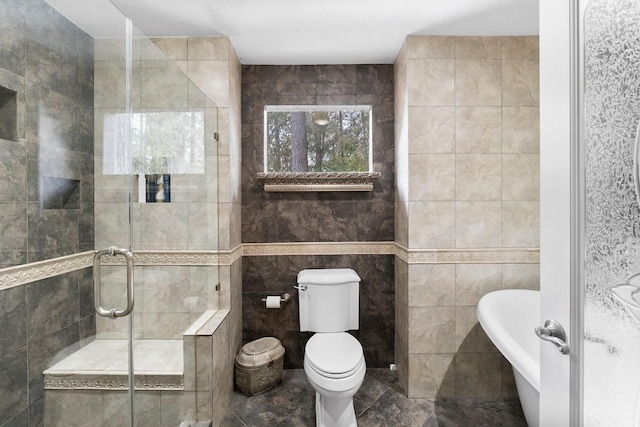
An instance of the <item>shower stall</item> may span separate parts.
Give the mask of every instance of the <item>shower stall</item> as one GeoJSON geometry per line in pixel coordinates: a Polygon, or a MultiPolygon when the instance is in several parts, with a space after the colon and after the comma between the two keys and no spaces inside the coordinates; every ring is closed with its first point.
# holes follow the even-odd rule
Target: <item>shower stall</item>
{"type": "Polygon", "coordinates": [[[233,387],[232,357],[240,339],[230,326],[230,273],[239,257],[226,236],[220,251],[221,229],[229,228],[228,190],[221,195],[221,167],[229,169],[229,141],[220,143],[220,132],[228,133],[230,123],[223,123],[215,98],[221,84],[213,81],[215,74],[203,72],[211,63],[229,67],[229,56],[216,57],[229,44],[225,38],[193,38],[150,39],[108,0],[13,0],[0,4],[0,18],[10,27],[0,42],[0,200],[0,376],[0,426],[144,425],[177,426],[184,422],[219,420],[233,387]],[[219,221],[221,208],[226,220],[219,221]]]}

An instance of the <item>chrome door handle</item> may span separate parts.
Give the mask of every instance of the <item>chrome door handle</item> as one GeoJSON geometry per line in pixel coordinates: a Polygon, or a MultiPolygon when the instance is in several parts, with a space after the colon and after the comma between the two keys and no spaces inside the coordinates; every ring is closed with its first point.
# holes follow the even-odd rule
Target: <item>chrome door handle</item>
{"type": "Polygon", "coordinates": [[[123,317],[131,313],[133,309],[134,305],[133,272],[133,256],[131,252],[126,249],[119,248],[111,245],[108,249],[99,251],[94,254],[93,263],[94,300],[95,310],[100,316],[112,318],[123,317]],[[112,256],[121,255],[125,256],[127,267],[127,304],[125,309],[119,310],[115,308],[110,310],[104,309],[101,305],[100,280],[100,261],[103,255],[108,255],[112,256]]]}
{"type": "Polygon", "coordinates": [[[535,332],[538,337],[543,340],[548,341],[552,343],[558,347],[559,351],[563,354],[569,354],[569,347],[566,341],[566,335],[564,330],[560,323],[552,319],[550,319],[545,321],[544,327],[538,326],[535,327],[535,332]]]}

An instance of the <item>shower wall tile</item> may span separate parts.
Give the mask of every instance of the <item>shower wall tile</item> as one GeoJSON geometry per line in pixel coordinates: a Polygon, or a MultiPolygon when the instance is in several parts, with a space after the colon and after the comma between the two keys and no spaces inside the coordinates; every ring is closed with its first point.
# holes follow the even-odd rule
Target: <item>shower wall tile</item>
{"type": "Polygon", "coordinates": [[[211,208],[211,204],[205,203],[188,203],[188,243],[189,249],[196,250],[200,249],[204,250],[218,247],[218,212],[211,208]]]}
{"type": "Polygon", "coordinates": [[[190,60],[188,66],[188,77],[201,89],[204,94],[212,100],[217,107],[229,107],[229,81],[230,77],[229,62],[225,60],[190,60]]]}
{"type": "Polygon", "coordinates": [[[28,231],[26,216],[27,207],[26,203],[2,203],[0,213],[0,232],[3,237],[0,241],[0,251],[10,253],[16,251],[24,252],[26,256],[27,246],[27,229],[28,231]]]}
{"type": "Polygon", "coordinates": [[[72,254],[78,252],[79,232],[79,219],[77,210],[53,209],[42,209],[40,205],[34,204],[29,204],[27,209],[28,223],[28,261],[33,262],[72,254]]]}
{"type": "Polygon", "coordinates": [[[169,59],[173,61],[186,61],[188,58],[188,44],[189,38],[183,37],[179,38],[152,38],[150,39],[153,45],[158,49],[169,59]]]}
{"type": "MultiPolygon", "coordinates": [[[[16,142],[0,141],[0,205],[0,229],[4,238],[0,247],[0,267],[7,267],[69,254],[93,248],[93,49],[93,40],[45,2],[40,0],[10,0],[0,3],[0,13],[6,30],[0,42],[0,85],[16,92],[16,142]],[[56,203],[44,205],[42,182],[52,179],[78,180],[79,190],[63,210],[56,203]]],[[[42,371],[69,346],[95,332],[95,320],[92,314],[92,295],[91,280],[85,271],[61,276],[2,291],[2,301],[12,305],[3,309],[0,318],[0,331],[11,331],[11,337],[0,335],[3,378],[9,379],[2,391],[10,394],[0,396],[0,413],[3,417],[10,412],[17,415],[9,421],[0,419],[0,425],[28,425],[42,425],[44,417],[42,371]],[[18,401],[19,412],[14,412],[18,401]]]]}
{"type": "Polygon", "coordinates": [[[44,335],[49,335],[77,323],[80,318],[80,311],[78,293],[78,273],[76,272],[43,280],[27,285],[26,300],[26,308],[29,315],[27,325],[28,330],[44,335]]]}
{"type": "Polygon", "coordinates": [[[2,38],[0,41],[0,68],[8,70],[23,77],[25,73],[26,43],[26,8],[27,0],[9,0],[0,4],[0,16],[2,20],[4,29],[2,38]]]}
{"type": "MultiPolygon", "coordinates": [[[[104,61],[96,60],[94,67],[94,102],[95,108],[124,108],[126,100],[126,71],[124,61],[120,60],[104,61]]],[[[134,82],[139,82],[139,67],[136,67],[133,77],[134,82]]],[[[96,45],[96,51],[102,50],[101,45],[96,45]]]]}
{"type": "Polygon", "coordinates": [[[174,110],[188,108],[188,79],[172,61],[140,61],[141,97],[141,106],[144,108],[158,108],[174,110]]]}
{"type": "Polygon", "coordinates": [[[217,37],[204,38],[192,37],[188,39],[188,59],[192,61],[215,60],[230,60],[230,53],[231,49],[229,38],[217,37]]]}
{"type": "Polygon", "coordinates": [[[0,322],[3,326],[0,330],[0,358],[26,347],[27,342],[26,299],[26,291],[25,287],[15,287],[0,291],[0,322]]]}
{"type": "Polygon", "coordinates": [[[0,204],[26,202],[25,196],[27,185],[27,166],[26,145],[24,140],[21,142],[15,142],[0,139],[0,182],[2,182],[2,188],[0,191],[0,204]]]}
{"type": "Polygon", "coordinates": [[[3,379],[3,385],[0,389],[0,425],[19,414],[23,410],[28,407],[27,382],[27,351],[25,346],[19,350],[12,352],[0,357],[0,374],[3,379]]]}
{"type": "Polygon", "coordinates": [[[28,348],[28,367],[29,389],[29,403],[32,404],[38,400],[42,399],[44,395],[44,385],[42,372],[54,363],[60,360],[75,350],[73,345],[78,343],[79,337],[79,328],[77,322],[65,328],[48,335],[41,335],[35,334],[29,337],[28,348]]]}
{"type": "Polygon", "coordinates": [[[26,131],[26,138],[31,141],[38,141],[43,144],[62,149],[77,150],[78,124],[76,120],[77,101],[73,98],[39,85],[28,83],[26,93],[27,99],[26,106],[27,110],[26,131]]]}

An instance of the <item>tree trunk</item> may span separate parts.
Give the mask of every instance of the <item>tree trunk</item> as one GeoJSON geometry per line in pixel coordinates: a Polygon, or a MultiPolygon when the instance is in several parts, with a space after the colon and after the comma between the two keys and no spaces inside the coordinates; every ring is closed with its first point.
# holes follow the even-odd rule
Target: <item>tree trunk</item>
{"type": "Polygon", "coordinates": [[[305,112],[291,112],[291,128],[292,150],[292,172],[308,172],[308,144],[306,128],[305,112]]]}

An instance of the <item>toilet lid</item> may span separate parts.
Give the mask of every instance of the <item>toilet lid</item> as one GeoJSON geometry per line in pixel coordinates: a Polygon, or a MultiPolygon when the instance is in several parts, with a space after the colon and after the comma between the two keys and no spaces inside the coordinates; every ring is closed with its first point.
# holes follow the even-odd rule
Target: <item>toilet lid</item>
{"type": "Polygon", "coordinates": [[[305,357],[312,368],[324,376],[335,378],[340,378],[348,376],[354,372],[363,362],[363,352],[362,347],[358,340],[351,335],[345,332],[339,333],[317,333],[310,338],[305,347],[305,357]]]}

